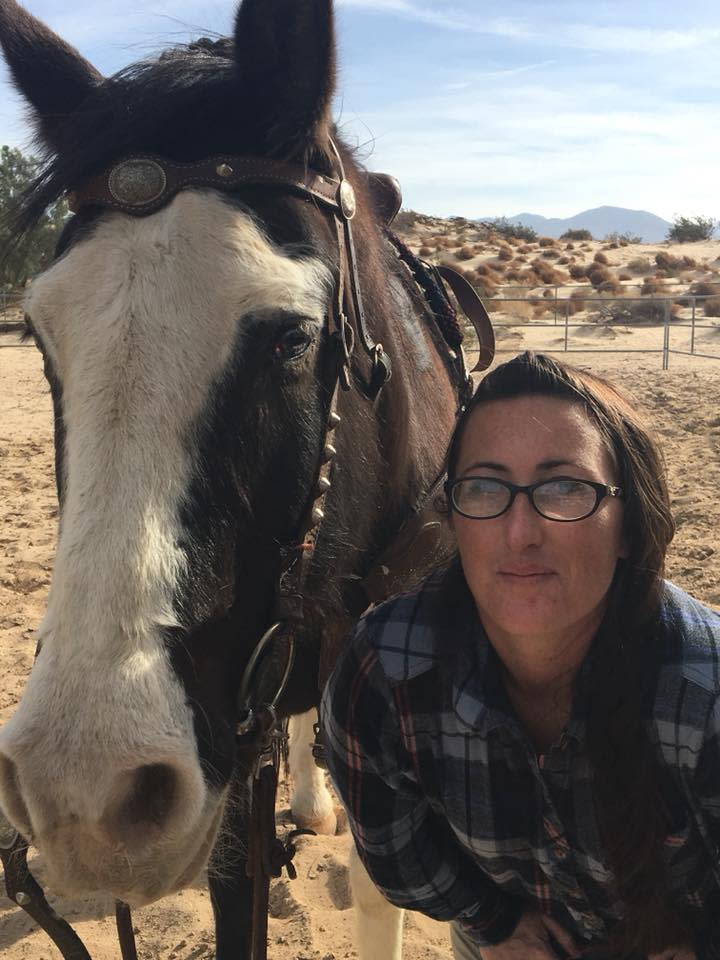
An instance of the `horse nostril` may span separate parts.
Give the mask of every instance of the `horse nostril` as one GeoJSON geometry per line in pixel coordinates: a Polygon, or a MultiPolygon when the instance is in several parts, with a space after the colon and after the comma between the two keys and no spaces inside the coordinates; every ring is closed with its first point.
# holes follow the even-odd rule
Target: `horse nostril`
{"type": "Polygon", "coordinates": [[[176,773],[169,767],[163,764],[155,764],[142,767],[137,771],[133,791],[126,805],[126,810],[129,822],[133,823],[145,820],[160,825],[168,818],[172,808],[176,790],[176,773]]]}
{"type": "Polygon", "coordinates": [[[109,817],[111,830],[120,839],[140,838],[140,834],[151,832],[165,826],[171,818],[176,803],[178,791],[177,775],[173,768],[165,764],[149,764],[138,768],[126,775],[123,795],[109,817]]]}

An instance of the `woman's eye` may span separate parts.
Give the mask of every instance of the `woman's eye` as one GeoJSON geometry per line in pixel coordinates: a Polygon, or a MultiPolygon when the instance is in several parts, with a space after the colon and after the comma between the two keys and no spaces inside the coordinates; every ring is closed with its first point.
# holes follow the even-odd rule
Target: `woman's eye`
{"type": "Polygon", "coordinates": [[[306,352],[313,339],[304,331],[300,329],[294,328],[285,332],[275,343],[272,348],[272,359],[277,362],[282,362],[299,358],[306,352]]]}

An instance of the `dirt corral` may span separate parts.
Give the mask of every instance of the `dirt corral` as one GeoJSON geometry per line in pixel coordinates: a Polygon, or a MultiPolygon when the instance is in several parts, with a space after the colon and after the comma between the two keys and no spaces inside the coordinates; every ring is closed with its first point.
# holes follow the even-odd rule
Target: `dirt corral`
{"type": "MultiPolygon", "coordinates": [[[[33,658],[33,631],[43,613],[51,574],[57,521],[53,469],[51,404],[38,353],[31,347],[0,348],[0,494],[3,510],[0,532],[0,724],[8,718],[21,694],[33,658]]],[[[617,378],[646,407],[665,445],[678,530],[669,558],[669,577],[709,604],[720,606],[720,571],[717,564],[720,539],[720,361],[673,358],[670,371],[661,371],[659,356],[577,355],[574,361],[617,378]]],[[[272,891],[269,952],[273,960],[339,960],[356,956],[346,866],[348,836],[300,839],[297,859],[298,879],[275,881],[272,891]]],[[[212,919],[207,891],[201,884],[134,914],[142,960],[197,960],[212,957],[212,919]]],[[[120,955],[114,939],[113,905],[109,902],[56,899],[56,906],[77,929],[96,960],[115,960],[120,955]]],[[[0,954],[4,960],[55,960],[61,956],[18,907],[0,896],[0,954]]],[[[407,917],[405,960],[436,960],[449,956],[446,927],[418,917],[407,917]]],[[[280,813],[287,806],[286,786],[280,798],[280,813]]],[[[35,856],[33,866],[42,877],[42,862],[35,856]]],[[[7,334],[0,339],[4,346],[18,339],[7,334]]]]}

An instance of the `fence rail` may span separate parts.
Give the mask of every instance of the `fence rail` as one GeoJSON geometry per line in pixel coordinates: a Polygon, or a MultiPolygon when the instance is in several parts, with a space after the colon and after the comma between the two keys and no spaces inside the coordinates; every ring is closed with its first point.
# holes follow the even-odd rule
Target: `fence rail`
{"type": "MultiPolygon", "coordinates": [[[[512,313],[504,308],[517,302],[534,306],[545,304],[548,310],[553,312],[553,321],[510,321],[493,319],[493,326],[497,329],[508,330],[517,328],[534,330],[546,328],[563,330],[562,353],[641,353],[662,355],[662,370],[668,370],[670,355],[691,356],[720,361],[720,355],[700,352],[696,349],[696,332],[705,329],[720,330],[720,326],[699,321],[697,307],[711,297],[689,294],[671,297],[625,297],[589,296],[581,298],[584,306],[593,305],[606,308],[615,303],[625,305],[637,302],[658,306],[658,321],[640,324],[629,319],[607,317],[606,326],[641,327],[646,330],[649,325],[662,328],[663,336],[662,346],[656,348],[644,347],[602,348],[570,346],[570,331],[577,329],[598,329],[598,325],[589,320],[571,322],[571,309],[577,309],[577,298],[555,296],[551,299],[522,297],[494,298],[484,301],[491,315],[497,312],[512,313]],[[681,329],[690,329],[689,350],[671,346],[672,332],[681,329]],[[671,305],[685,302],[691,310],[691,316],[686,320],[672,318],[671,305]]],[[[9,320],[8,315],[13,311],[21,309],[24,293],[20,291],[0,292],[0,332],[19,330],[23,325],[22,319],[9,320]]],[[[497,349],[498,354],[514,352],[512,348],[505,348],[499,345],[497,349]]],[[[19,343],[4,343],[0,346],[19,346],[19,343]]]]}
{"type": "MultiPolygon", "coordinates": [[[[583,309],[592,304],[607,308],[614,303],[624,305],[640,302],[658,307],[658,319],[641,324],[621,316],[606,316],[606,326],[641,327],[655,326],[663,328],[663,345],[657,348],[639,347],[609,348],[575,347],[569,346],[570,331],[577,328],[590,329],[598,326],[590,320],[570,322],[571,308],[577,309],[578,299],[569,297],[539,298],[515,297],[489,299],[485,301],[491,316],[496,312],[513,313],[504,309],[507,304],[523,303],[535,306],[544,304],[554,315],[554,322],[531,321],[509,322],[493,319],[494,329],[528,329],[549,328],[557,330],[559,326],[564,330],[562,352],[573,353],[658,353],[662,355],[662,370],[669,370],[669,359],[672,354],[720,360],[720,355],[697,352],[696,347],[696,331],[704,329],[720,330],[717,325],[698,321],[697,306],[713,296],[687,294],[670,297],[647,296],[643,297],[582,297],[583,309]],[[690,329],[690,350],[684,350],[671,346],[671,332],[680,329],[690,329]],[[691,310],[691,317],[686,320],[672,318],[671,306],[683,301],[691,310]]],[[[513,352],[512,348],[498,346],[497,353],[513,352]]]]}
{"type": "Polygon", "coordinates": [[[21,328],[23,322],[22,318],[12,319],[10,315],[14,312],[21,309],[24,295],[23,291],[6,291],[0,290],[0,332],[6,332],[21,328]]]}

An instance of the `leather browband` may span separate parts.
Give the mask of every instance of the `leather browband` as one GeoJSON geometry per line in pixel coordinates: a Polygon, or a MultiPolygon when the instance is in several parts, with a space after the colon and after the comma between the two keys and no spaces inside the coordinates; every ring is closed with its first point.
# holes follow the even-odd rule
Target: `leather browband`
{"type": "Polygon", "coordinates": [[[355,212],[350,209],[351,193],[341,181],[317,173],[298,164],[255,157],[218,156],[192,163],[181,164],[151,154],[126,157],[68,193],[69,206],[74,213],[86,206],[100,206],[112,208],[137,216],[149,215],[166,205],[176,193],[188,186],[202,186],[225,191],[232,191],[245,184],[282,186],[314,198],[326,205],[341,210],[349,220],[355,212]]]}

